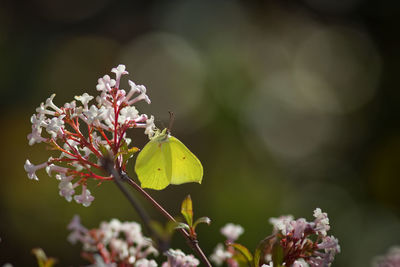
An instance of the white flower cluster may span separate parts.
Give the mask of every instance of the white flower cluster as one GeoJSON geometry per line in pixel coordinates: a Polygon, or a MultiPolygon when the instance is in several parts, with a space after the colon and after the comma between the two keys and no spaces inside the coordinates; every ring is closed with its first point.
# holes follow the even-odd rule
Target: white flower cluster
{"type": "Polygon", "coordinates": [[[79,217],[76,215],[68,226],[68,229],[72,231],[68,237],[69,241],[74,244],[78,242],[82,243],[84,251],[95,255],[100,253],[104,255],[109,255],[109,262],[131,264],[137,266],[157,266],[155,262],[150,260],[140,260],[146,258],[151,255],[158,256],[158,251],[152,244],[152,240],[144,236],[143,236],[141,227],[138,223],[132,222],[121,222],[117,219],[113,219],[109,222],[102,222],[98,229],[91,229],[90,231],[81,225],[79,217]],[[103,250],[99,252],[99,245],[100,243],[103,250]]]}
{"type": "Polygon", "coordinates": [[[154,124],[154,120],[149,120],[148,116],[144,114],[140,115],[134,105],[136,103],[143,100],[150,104],[150,100],[146,93],[146,88],[142,85],[137,85],[133,82],[129,80],[130,89],[128,93],[123,89],[116,87],[120,83],[120,79],[122,75],[128,74],[124,65],[120,65],[116,68],[112,68],[112,72],[116,73],[116,79],[111,79],[108,74],[99,79],[96,88],[101,94],[96,97],[97,105],[91,105],[89,108],[89,102],[95,98],[86,93],[80,96],[75,96],[75,100],[69,103],[64,104],[64,107],[59,107],[55,105],[53,101],[55,94],[52,95],[36,109],[37,114],[32,115],[31,119],[32,127],[32,133],[28,134],[29,145],[49,141],[49,137],[42,137],[42,130],[45,129],[52,139],[56,140],[63,137],[68,130],[66,129],[65,120],[80,118],[89,125],[102,128],[104,130],[114,132],[116,124],[115,118],[118,117],[118,122],[119,126],[129,125],[136,128],[148,128],[147,131],[151,132],[150,130],[155,128],[154,124]],[[82,106],[77,106],[76,101],[82,102],[82,106]],[[118,108],[118,116],[116,116],[115,111],[116,105],[118,108]],[[137,93],[137,97],[132,97],[137,93]]]}
{"type": "Polygon", "coordinates": [[[217,266],[221,266],[225,261],[233,256],[232,253],[226,250],[224,245],[220,243],[218,243],[213,252],[210,256],[210,260],[216,264],[217,266]]]}
{"type": "Polygon", "coordinates": [[[327,236],[327,231],[331,230],[330,229],[329,220],[327,213],[322,212],[320,208],[316,208],[313,214],[315,218],[314,222],[308,222],[303,218],[298,219],[294,220],[293,216],[289,215],[285,216],[282,216],[278,218],[270,218],[269,221],[273,226],[275,232],[281,232],[285,236],[293,231],[293,236],[296,238],[300,238],[304,237],[305,230],[310,229],[314,232],[323,237],[327,236]]]}
{"type": "MultiPolygon", "coordinates": [[[[94,199],[86,185],[87,179],[92,178],[99,180],[110,180],[110,177],[103,177],[94,173],[102,167],[99,161],[102,157],[104,148],[114,154],[118,153],[123,145],[129,145],[131,141],[126,135],[126,131],[131,128],[144,128],[147,135],[152,138],[156,130],[153,116],[149,117],[145,114],[140,114],[134,105],[142,100],[150,104],[150,100],[146,93],[146,88],[142,85],[137,85],[129,80],[130,91],[119,88],[121,76],[128,74],[124,65],[120,65],[112,70],[117,78],[113,79],[107,75],[99,78],[96,88],[101,94],[95,98],[86,93],[80,96],[75,96],[75,100],[58,107],[53,101],[56,94],[52,95],[36,109],[37,113],[31,116],[32,132],[27,136],[30,145],[44,142],[48,144],[55,150],[61,151],[58,158],[51,157],[46,163],[34,165],[27,159],[24,166],[29,179],[39,180],[35,172],[45,167],[49,175],[56,173],[56,178],[60,181],[59,188],[59,194],[69,201],[73,200],[85,206],[89,206],[94,199]],[[73,197],[78,186],[82,186],[81,194],[73,197]],[[89,104],[94,98],[97,104],[89,104]]],[[[123,168],[125,163],[121,163],[120,157],[118,167],[123,168]]]]}
{"type": "MultiPolygon", "coordinates": [[[[80,224],[80,217],[76,214],[67,228],[72,231],[68,237],[68,241],[73,244],[80,242],[83,246],[83,251],[92,256],[95,262],[93,266],[112,267],[116,266],[139,267],[158,267],[156,260],[147,258],[151,256],[158,256],[158,251],[153,245],[151,239],[143,236],[141,226],[135,222],[121,222],[117,219],[113,219],[109,222],[102,222],[99,228],[89,230],[80,224]]],[[[201,263],[192,255],[187,255],[180,250],[169,249],[165,254],[167,260],[160,265],[163,267],[196,267],[201,263]]]]}
{"type": "Polygon", "coordinates": [[[195,267],[199,265],[200,263],[198,259],[197,259],[192,255],[187,255],[180,250],[178,249],[176,250],[170,249],[165,253],[168,258],[168,261],[163,263],[161,267],[195,267]]]}
{"type": "Polygon", "coordinates": [[[375,267],[395,267],[400,266],[400,248],[399,246],[395,246],[390,248],[386,255],[377,257],[373,260],[373,262],[372,266],[375,267]]]}
{"type": "Polygon", "coordinates": [[[221,234],[225,236],[227,239],[227,240],[232,242],[236,241],[239,237],[241,235],[244,233],[244,230],[242,226],[233,224],[234,223],[228,223],[220,230],[221,234]]]}

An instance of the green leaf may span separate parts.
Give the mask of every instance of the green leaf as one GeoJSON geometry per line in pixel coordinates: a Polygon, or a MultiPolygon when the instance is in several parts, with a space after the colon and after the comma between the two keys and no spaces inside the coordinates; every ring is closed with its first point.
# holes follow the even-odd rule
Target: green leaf
{"type": "Polygon", "coordinates": [[[115,159],[119,156],[121,156],[122,154],[123,160],[123,164],[126,164],[129,159],[136,153],[139,151],[139,148],[135,147],[129,148],[125,140],[123,140],[122,143],[119,148],[119,152],[116,154],[115,159]]]}
{"type": "Polygon", "coordinates": [[[32,250],[32,252],[35,256],[39,267],[51,267],[55,265],[56,261],[56,259],[54,258],[48,258],[45,253],[41,248],[36,248],[32,250]]]}
{"type": "Polygon", "coordinates": [[[108,156],[109,158],[110,152],[103,144],[99,144],[99,149],[101,153],[103,156],[103,157],[107,158],[108,156]]]}
{"type": "Polygon", "coordinates": [[[284,256],[283,249],[280,245],[279,242],[275,242],[275,243],[272,249],[272,257],[273,265],[276,266],[281,266],[283,263],[284,256]]]}
{"type": "MultiPolygon", "coordinates": [[[[122,154],[123,159],[123,163],[126,164],[129,159],[132,158],[133,155],[139,151],[139,148],[135,147],[133,147],[129,149],[122,154]]],[[[117,153],[119,154],[122,152],[117,153]]]]}
{"type": "Polygon", "coordinates": [[[162,238],[162,239],[166,239],[167,238],[167,234],[163,226],[160,222],[156,221],[150,221],[150,226],[152,230],[156,233],[156,236],[158,236],[162,238]]]}
{"type": "Polygon", "coordinates": [[[253,257],[250,251],[244,246],[240,244],[235,243],[231,243],[227,245],[232,247],[242,255],[243,255],[249,266],[253,266],[253,257]]]}
{"type": "Polygon", "coordinates": [[[206,224],[210,225],[211,221],[211,219],[207,217],[200,217],[202,218],[198,218],[195,222],[193,226],[194,230],[198,224],[202,223],[206,223],[206,224]]]}
{"type": "Polygon", "coordinates": [[[170,234],[171,237],[179,225],[179,222],[170,220],[166,223],[165,230],[166,232],[170,234]]]}
{"type": "Polygon", "coordinates": [[[175,227],[175,229],[183,229],[190,230],[190,228],[188,224],[182,223],[178,223],[175,227]]]}
{"type": "Polygon", "coordinates": [[[265,249],[269,246],[272,248],[275,236],[276,235],[271,235],[267,237],[260,241],[255,251],[254,256],[254,266],[257,267],[259,266],[260,262],[261,256],[265,249]]]}
{"type": "Polygon", "coordinates": [[[193,225],[193,212],[192,201],[190,195],[188,195],[183,201],[181,207],[181,212],[189,226],[190,227],[194,226],[193,225]]]}

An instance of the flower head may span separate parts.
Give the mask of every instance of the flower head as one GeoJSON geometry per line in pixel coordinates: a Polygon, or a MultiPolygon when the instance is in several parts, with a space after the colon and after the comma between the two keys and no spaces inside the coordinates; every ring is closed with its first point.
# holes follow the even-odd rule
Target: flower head
{"type": "Polygon", "coordinates": [[[168,261],[162,264],[162,267],[195,267],[199,265],[200,263],[198,259],[197,259],[192,255],[187,255],[180,250],[178,249],[176,250],[170,249],[165,253],[168,258],[168,261]]]}
{"type": "Polygon", "coordinates": [[[228,259],[232,257],[232,253],[226,250],[224,246],[220,243],[215,247],[213,254],[211,254],[210,259],[213,262],[218,266],[220,266],[228,259]]]}
{"type": "Polygon", "coordinates": [[[36,171],[40,169],[45,168],[47,166],[47,162],[37,165],[32,164],[28,159],[27,159],[25,163],[24,168],[27,173],[29,179],[37,180],[37,181],[39,180],[36,174],[36,171]]]}
{"type": "MultiPolygon", "coordinates": [[[[333,236],[328,236],[327,232],[330,228],[328,215],[317,208],[314,212],[314,221],[308,222],[305,218],[294,219],[292,215],[281,216],[277,218],[270,218],[270,222],[273,226],[273,233],[260,242],[262,248],[258,264],[264,267],[274,267],[278,262],[278,266],[305,267],[329,267],[334,260],[336,254],[340,252],[339,240],[333,236]],[[281,251],[279,258],[274,258],[277,251],[281,251]]],[[[216,265],[221,265],[225,263],[229,266],[239,266],[240,257],[236,257],[239,253],[231,243],[237,239],[239,235],[243,233],[243,228],[237,225],[228,224],[221,229],[221,233],[226,236],[227,241],[225,249],[220,243],[215,249],[210,258],[216,265]]]]}
{"type": "Polygon", "coordinates": [[[236,241],[239,237],[242,233],[243,235],[244,229],[240,225],[236,225],[231,223],[227,223],[222,229],[221,227],[221,234],[222,234],[231,242],[236,241]]]}
{"type": "Polygon", "coordinates": [[[60,152],[59,157],[52,157],[45,163],[36,166],[27,160],[24,167],[30,179],[39,180],[35,172],[44,167],[50,176],[54,174],[59,181],[59,194],[68,201],[74,200],[84,206],[89,206],[94,199],[88,187],[87,181],[91,179],[101,182],[113,179],[103,174],[103,169],[100,164],[104,151],[108,150],[107,154],[118,155],[114,162],[117,169],[125,170],[129,157],[122,156],[131,148],[125,148],[131,142],[126,136],[128,130],[134,128],[143,128],[150,139],[156,130],[154,123],[154,117],[141,114],[134,105],[141,100],[150,103],[145,86],[137,85],[130,81],[131,91],[127,94],[124,90],[119,88],[121,76],[128,74],[124,65],[119,65],[111,70],[116,76],[114,80],[108,75],[99,78],[96,88],[100,93],[96,98],[85,93],[79,96],[75,96],[75,100],[67,103],[60,107],[54,103],[55,95],[54,93],[36,109],[37,113],[31,116],[32,132],[28,135],[29,145],[45,142],[53,149],[60,152]],[[89,104],[94,98],[98,104],[89,104]],[[78,196],[74,194],[81,192],[78,196]]]}
{"type": "Polygon", "coordinates": [[[157,265],[154,260],[149,260],[148,256],[157,256],[158,252],[153,246],[152,241],[148,238],[143,236],[140,225],[135,222],[121,222],[117,219],[113,219],[108,222],[102,222],[99,228],[90,229],[90,231],[81,225],[79,216],[75,215],[68,227],[68,229],[72,231],[68,238],[69,241],[74,244],[80,242],[83,246],[84,253],[93,257],[96,255],[101,255],[102,260],[107,263],[113,263],[121,266],[155,267],[157,265]]]}
{"type": "Polygon", "coordinates": [[[158,266],[156,262],[153,260],[152,260],[144,259],[144,258],[139,260],[135,263],[135,265],[133,266],[138,267],[156,267],[158,266]]]}
{"type": "Polygon", "coordinates": [[[284,216],[277,218],[271,218],[270,221],[274,227],[275,241],[274,246],[281,246],[284,252],[283,263],[289,266],[303,267],[306,266],[329,266],[333,261],[336,254],[340,252],[340,247],[336,238],[332,236],[327,236],[327,232],[330,228],[329,221],[327,214],[321,211],[322,210],[318,208],[314,210],[315,221],[311,222],[308,222],[303,218],[295,220],[292,216],[284,216]]]}
{"type": "Polygon", "coordinates": [[[400,248],[399,246],[395,246],[390,248],[386,255],[380,256],[375,258],[372,265],[375,267],[393,267],[400,266],[400,248]]]}

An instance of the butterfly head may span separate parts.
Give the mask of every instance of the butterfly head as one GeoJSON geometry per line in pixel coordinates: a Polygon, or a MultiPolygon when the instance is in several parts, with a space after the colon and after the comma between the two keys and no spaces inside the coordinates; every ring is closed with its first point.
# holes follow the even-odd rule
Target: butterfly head
{"type": "Polygon", "coordinates": [[[171,135],[170,134],[169,130],[166,127],[165,129],[161,131],[158,128],[156,131],[154,135],[151,139],[152,140],[154,140],[158,142],[166,142],[171,135]]]}

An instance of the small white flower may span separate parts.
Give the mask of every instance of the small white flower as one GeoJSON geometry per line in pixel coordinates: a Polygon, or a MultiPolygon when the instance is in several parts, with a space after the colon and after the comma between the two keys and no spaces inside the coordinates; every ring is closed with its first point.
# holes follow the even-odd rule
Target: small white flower
{"type": "Polygon", "coordinates": [[[103,107],[113,107],[113,105],[108,98],[111,96],[106,92],[102,92],[99,96],[96,97],[96,100],[98,104],[98,106],[103,107]]]}
{"type": "Polygon", "coordinates": [[[221,234],[225,236],[229,241],[233,241],[237,240],[240,235],[243,234],[244,230],[240,225],[236,225],[231,223],[227,223],[222,229],[221,227],[221,234]]]}
{"type": "Polygon", "coordinates": [[[115,86],[116,82],[113,78],[112,80],[109,75],[106,75],[102,77],[104,78],[99,78],[98,81],[98,85],[97,83],[96,89],[99,91],[107,92],[111,90],[111,88],[115,86]]]}
{"type": "Polygon", "coordinates": [[[134,82],[130,81],[129,82],[130,87],[131,85],[131,89],[127,96],[126,95],[125,101],[128,101],[128,105],[132,105],[139,101],[144,100],[149,104],[151,103],[150,99],[147,95],[146,92],[147,90],[145,86],[143,85],[136,85],[134,82]],[[139,93],[141,94],[131,100],[129,100],[133,95],[135,93],[139,93]]]}
{"type": "Polygon", "coordinates": [[[304,259],[300,259],[296,260],[293,264],[292,267],[309,267],[309,264],[307,262],[306,263],[304,259]]]}
{"type": "Polygon", "coordinates": [[[46,102],[45,106],[48,107],[52,108],[52,109],[61,114],[63,111],[53,103],[53,100],[56,95],[57,94],[52,94],[46,101],[46,102]]]}
{"type": "Polygon", "coordinates": [[[63,167],[52,164],[51,164],[46,167],[46,171],[49,176],[52,176],[52,173],[55,172],[61,173],[65,173],[70,169],[63,167]]]}
{"type": "Polygon", "coordinates": [[[119,64],[116,68],[112,68],[111,72],[115,73],[116,75],[116,87],[119,87],[119,84],[121,76],[124,75],[128,74],[128,71],[127,73],[125,65],[119,64]]]}
{"type": "Polygon", "coordinates": [[[87,232],[87,230],[81,223],[80,216],[78,215],[74,215],[74,216],[70,223],[68,224],[67,229],[70,230],[85,232],[87,232]]]}
{"type": "Polygon", "coordinates": [[[155,124],[154,123],[154,117],[153,115],[148,119],[146,121],[146,128],[144,133],[148,135],[150,139],[154,136],[156,128],[155,124]]]}
{"type": "Polygon", "coordinates": [[[31,146],[36,143],[40,143],[46,141],[47,141],[47,139],[41,136],[42,128],[37,128],[33,126],[32,127],[32,133],[28,134],[27,138],[29,141],[29,145],[31,145],[31,146]]]}
{"type": "Polygon", "coordinates": [[[85,185],[82,185],[82,191],[81,195],[78,195],[74,196],[74,200],[78,203],[82,204],[84,207],[88,207],[94,199],[94,197],[93,197],[88,189],[87,190],[85,185]]]}
{"type": "Polygon", "coordinates": [[[121,231],[122,224],[121,223],[118,219],[114,218],[108,223],[108,227],[109,227],[111,231],[117,232],[121,231]]]}
{"type": "Polygon", "coordinates": [[[81,224],[79,215],[75,215],[69,224],[68,223],[67,229],[73,231],[68,235],[67,240],[72,244],[74,244],[78,242],[79,241],[83,242],[84,238],[85,240],[85,234],[89,231],[82,225],[81,224]]]}
{"type": "Polygon", "coordinates": [[[199,260],[194,257],[193,255],[185,255],[181,250],[177,249],[178,250],[169,249],[165,254],[168,258],[168,262],[162,265],[164,267],[195,267],[199,265],[200,264],[199,260]]]}
{"type": "Polygon", "coordinates": [[[72,101],[68,103],[68,102],[64,104],[64,108],[71,109],[75,109],[76,107],[76,101],[74,100],[72,101]]]}
{"type": "Polygon", "coordinates": [[[51,138],[55,138],[63,133],[64,123],[63,118],[66,116],[64,115],[63,115],[59,117],[53,117],[50,121],[45,127],[47,132],[53,137],[51,138]]]}
{"type": "Polygon", "coordinates": [[[37,181],[39,180],[35,172],[40,169],[45,168],[47,166],[47,162],[37,165],[32,164],[28,159],[27,159],[24,165],[24,168],[27,173],[29,179],[37,180],[37,181]]]}
{"type": "Polygon", "coordinates": [[[79,184],[74,185],[70,182],[72,181],[74,177],[72,176],[68,176],[68,177],[63,174],[61,175],[56,175],[56,179],[60,180],[59,186],[58,186],[60,190],[59,192],[60,196],[64,197],[69,203],[72,199],[73,194],[74,196],[75,190],[74,190],[78,185],[79,184]]]}
{"type": "Polygon", "coordinates": [[[329,223],[329,219],[327,213],[323,212],[322,212],[320,208],[316,208],[314,211],[314,217],[316,218],[314,221],[316,227],[315,230],[323,236],[325,236],[327,235],[327,231],[329,231],[330,227],[329,223]]]}
{"type": "Polygon", "coordinates": [[[128,247],[128,243],[121,239],[112,239],[110,243],[110,247],[111,247],[113,253],[117,253],[120,259],[124,259],[128,257],[129,256],[128,247]]]}
{"type": "Polygon", "coordinates": [[[141,259],[137,261],[136,262],[134,266],[137,267],[156,267],[158,266],[156,262],[153,260],[149,260],[144,258],[142,259],[141,259]]]}
{"type": "Polygon", "coordinates": [[[134,120],[138,118],[139,117],[137,109],[133,106],[128,106],[126,107],[125,107],[121,110],[118,118],[118,122],[121,124],[124,124],[125,122],[134,120]]]}
{"type": "Polygon", "coordinates": [[[134,81],[128,80],[128,82],[131,88],[128,94],[126,95],[125,100],[125,101],[129,101],[134,94],[137,93],[141,93],[140,88],[136,87],[138,86],[133,82],[134,81]]]}
{"type": "Polygon", "coordinates": [[[294,219],[293,216],[289,215],[285,215],[287,216],[282,216],[278,218],[270,218],[269,221],[273,226],[274,227],[274,231],[281,231],[282,234],[285,235],[294,229],[291,223],[294,219]]]}
{"type": "Polygon", "coordinates": [[[300,218],[295,221],[292,221],[291,224],[294,230],[293,234],[294,238],[298,238],[299,239],[303,237],[304,236],[304,232],[306,228],[309,224],[304,218],[300,218]]]}
{"type": "Polygon", "coordinates": [[[45,104],[42,102],[38,108],[36,108],[36,112],[39,114],[48,115],[54,116],[55,115],[55,111],[47,110],[45,104]]]}
{"type": "Polygon", "coordinates": [[[340,248],[338,239],[333,236],[327,236],[322,239],[322,242],[317,245],[318,247],[318,249],[333,250],[336,252],[334,253],[338,253],[340,252],[340,248]]]}
{"type": "Polygon", "coordinates": [[[90,108],[90,109],[83,111],[83,113],[86,117],[86,122],[89,124],[93,124],[95,120],[96,120],[100,119],[98,118],[99,112],[98,108],[94,105],[93,104],[90,108]]]}
{"type": "Polygon", "coordinates": [[[44,125],[46,125],[45,121],[46,119],[45,115],[41,113],[40,113],[36,115],[35,114],[31,116],[31,120],[30,120],[32,124],[32,127],[39,128],[40,128],[44,125]]]}
{"type": "Polygon", "coordinates": [[[74,98],[79,101],[84,105],[85,110],[89,109],[88,108],[88,104],[94,97],[89,95],[86,93],[82,94],[84,95],[79,96],[75,96],[74,98]]]}
{"type": "Polygon", "coordinates": [[[226,251],[223,245],[219,243],[215,248],[213,253],[210,257],[210,260],[214,262],[215,264],[219,266],[223,264],[227,259],[232,257],[232,255],[230,252],[226,251]]]}
{"type": "Polygon", "coordinates": [[[140,224],[133,222],[131,223],[126,223],[122,225],[121,226],[121,231],[125,233],[126,238],[128,242],[136,242],[141,245],[145,245],[143,244],[142,244],[144,238],[142,234],[142,229],[140,224]]]}

